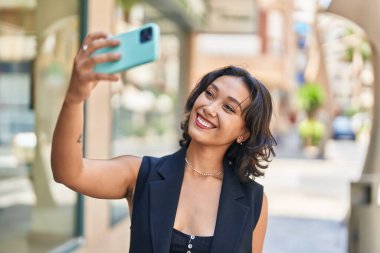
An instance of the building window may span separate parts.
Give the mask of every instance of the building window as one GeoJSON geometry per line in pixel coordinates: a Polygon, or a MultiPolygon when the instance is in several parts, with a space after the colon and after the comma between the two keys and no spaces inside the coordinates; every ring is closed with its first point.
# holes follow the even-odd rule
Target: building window
{"type": "Polygon", "coordinates": [[[45,2],[38,6],[35,1],[18,1],[13,5],[11,0],[8,4],[0,3],[0,163],[0,222],[2,230],[7,229],[0,234],[0,249],[5,252],[48,252],[65,243],[75,236],[75,230],[77,194],[66,187],[54,182],[51,171],[50,162],[50,155],[52,135],[55,124],[65,93],[71,72],[72,60],[77,51],[79,38],[78,27],[77,4],[59,3],[60,1],[45,2]],[[36,24],[37,20],[44,20],[45,27],[36,24]],[[54,11],[49,11],[49,4],[54,4],[54,11]]]}

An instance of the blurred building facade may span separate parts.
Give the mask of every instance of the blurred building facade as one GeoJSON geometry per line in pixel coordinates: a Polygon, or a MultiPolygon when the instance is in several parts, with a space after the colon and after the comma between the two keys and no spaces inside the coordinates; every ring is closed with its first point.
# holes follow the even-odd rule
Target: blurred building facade
{"type": "Polygon", "coordinates": [[[76,209],[76,194],[69,190],[54,183],[52,178],[49,159],[52,133],[63,98],[71,70],[70,66],[78,48],[79,34],[79,9],[76,1],[58,2],[33,1],[0,1],[0,60],[1,64],[0,83],[0,122],[1,129],[0,150],[1,218],[0,252],[45,252],[71,239],[76,229],[75,217],[76,209]]]}

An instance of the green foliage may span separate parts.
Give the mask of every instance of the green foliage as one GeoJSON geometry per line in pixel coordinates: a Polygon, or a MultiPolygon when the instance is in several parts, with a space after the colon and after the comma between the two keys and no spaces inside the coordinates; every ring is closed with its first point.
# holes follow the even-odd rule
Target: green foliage
{"type": "Polygon", "coordinates": [[[297,97],[300,108],[304,110],[309,113],[314,111],[317,109],[324,103],[325,99],[325,94],[323,89],[320,84],[312,83],[306,83],[300,87],[297,94],[297,97]]]}
{"type": "Polygon", "coordinates": [[[325,93],[321,85],[314,83],[310,82],[306,83],[299,88],[297,95],[298,103],[301,109],[307,112],[308,118],[301,122],[298,129],[300,135],[303,141],[304,146],[318,146],[320,143],[325,133],[325,127],[320,121],[316,120],[313,116],[317,109],[321,107],[325,100],[325,93]]]}
{"type": "Polygon", "coordinates": [[[371,48],[368,42],[364,41],[362,41],[359,46],[359,51],[361,55],[364,62],[369,60],[371,56],[371,48]]]}
{"type": "Polygon", "coordinates": [[[360,112],[360,108],[352,105],[350,105],[350,106],[346,108],[343,112],[343,116],[344,115],[348,117],[352,117],[356,114],[360,112]]]}
{"type": "Polygon", "coordinates": [[[348,62],[352,62],[353,60],[354,55],[357,53],[361,56],[362,60],[365,62],[369,60],[371,56],[371,48],[368,42],[364,41],[363,40],[360,44],[354,47],[355,46],[349,46],[345,49],[343,57],[343,60],[348,62]]]}
{"type": "Polygon", "coordinates": [[[129,11],[132,7],[132,6],[140,1],[141,0],[117,0],[116,3],[121,6],[124,10],[125,11],[129,11]]]}
{"type": "Polygon", "coordinates": [[[351,62],[353,61],[354,51],[355,53],[355,48],[351,46],[350,46],[346,48],[344,52],[343,59],[344,61],[351,62]]]}
{"type": "Polygon", "coordinates": [[[351,62],[353,61],[353,58],[355,54],[359,54],[364,62],[368,61],[370,59],[371,55],[371,48],[370,44],[366,41],[366,39],[361,37],[353,28],[349,27],[347,27],[345,33],[345,37],[356,37],[361,40],[357,41],[359,42],[352,43],[352,42],[348,43],[346,48],[342,57],[344,61],[351,62]]]}
{"type": "Polygon", "coordinates": [[[320,121],[313,119],[306,119],[300,123],[298,130],[303,141],[305,146],[309,146],[310,145],[314,146],[318,146],[320,143],[325,133],[325,127],[320,121]]]}

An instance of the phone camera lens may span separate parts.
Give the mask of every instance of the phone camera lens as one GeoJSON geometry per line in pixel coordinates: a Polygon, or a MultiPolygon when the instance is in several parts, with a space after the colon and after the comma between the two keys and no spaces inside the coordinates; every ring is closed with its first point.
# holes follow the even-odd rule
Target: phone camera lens
{"type": "Polygon", "coordinates": [[[140,42],[143,43],[151,40],[152,38],[152,36],[153,32],[151,27],[147,27],[149,28],[146,28],[142,30],[141,29],[140,36],[140,42]]]}

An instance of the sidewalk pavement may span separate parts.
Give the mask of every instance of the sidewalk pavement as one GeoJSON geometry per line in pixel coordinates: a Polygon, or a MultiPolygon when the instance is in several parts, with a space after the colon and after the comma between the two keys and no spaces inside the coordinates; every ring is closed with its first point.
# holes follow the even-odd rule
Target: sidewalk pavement
{"type": "Polygon", "coordinates": [[[280,217],[274,216],[270,216],[268,226],[266,238],[264,246],[264,253],[347,253],[347,224],[343,222],[302,218],[280,217]]]}
{"type": "MultiPolygon", "coordinates": [[[[269,203],[269,220],[264,253],[342,253],[347,252],[347,225],[350,206],[350,182],[359,179],[367,150],[367,144],[362,142],[342,141],[330,141],[326,145],[326,159],[299,159],[300,153],[296,154],[297,159],[276,157],[270,165],[264,178],[257,181],[263,184],[269,203]]],[[[287,151],[289,155],[292,150],[287,151]]]]}

